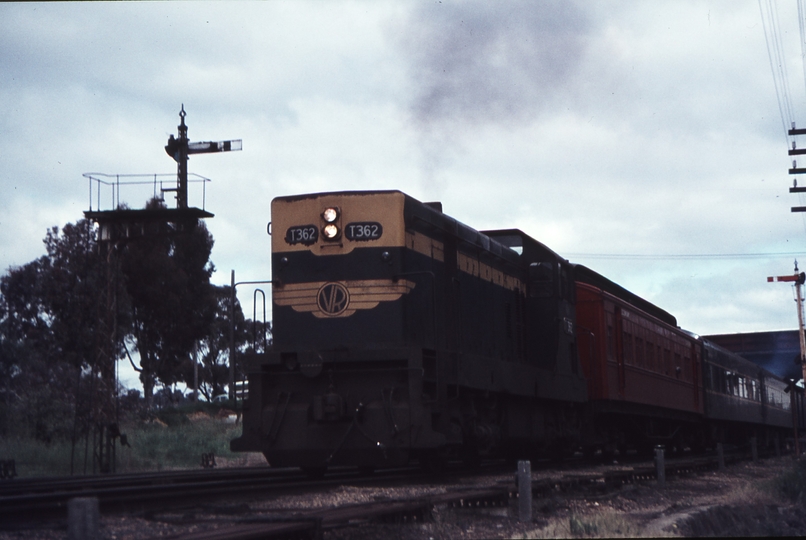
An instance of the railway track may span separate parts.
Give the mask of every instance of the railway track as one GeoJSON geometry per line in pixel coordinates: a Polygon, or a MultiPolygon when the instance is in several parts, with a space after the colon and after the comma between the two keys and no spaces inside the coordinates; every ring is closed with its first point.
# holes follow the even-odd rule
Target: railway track
{"type": "MultiPolygon", "coordinates": [[[[352,469],[334,469],[321,479],[313,480],[297,469],[273,469],[268,468],[225,469],[75,478],[17,480],[0,483],[0,522],[3,528],[26,528],[26,524],[48,520],[57,524],[66,521],[68,500],[78,497],[96,497],[102,514],[152,515],[156,513],[214,504],[218,501],[244,501],[223,524],[217,523],[214,530],[192,532],[175,537],[191,539],[224,538],[267,538],[294,535],[317,537],[322,531],[377,520],[427,520],[435,508],[507,506],[517,496],[512,475],[502,483],[482,488],[471,486],[397,500],[386,500],[310,510],[255,512],[250,503],[256,499],[276,498],[281,495],[310,493],[341,485],[363,485],[386,486],[414,484],[429,484],[434,480],[450,486],[452,476],[471,475],[467,470],[450,470],[436,478],[413,467],[383,471],[371,476],[363,476],[352,469]]],[[[580,490],[607,491],[628,484],[655,480],[655,466],[645,463],[592,473],[581,468],[582,463],[571,463],[560,473],[532,484],[532,492],[539,498],[553,493],[580,490]]],[[[717,468],[716,458],[670,460],[666,465],[666,476],[671,477],[717,468]]],[[[491,462],[476,473],[482,475],[510,473],[513,467],[491,462]]],[[[548,471],[557,466],[547,463],[536,464],[535,471],[548,471]]],[[[726,464],[738,460],[740,456],[725,456],[726,464]]]]}
{"type": "MultiPolygon", "coordinates": [[[[518,490],[514,480],[483,488],[462,487],[442,493],[388,500],[377,501],[304,511],[272,511],[237,520],[238,522],[226,525],[214,524],[207,529],[178,534],[168,537],[174,540],[248,540],[260,538],[320,538],[323,532],[341,528],[354,527],[373,522],[400,523],[429,521],[434,513],[456,508],[485,509],[508,507],[518,498],[518,490]]],[[[559,493],[568,494],[583,492],[600,494],[620,489],[624,485],[656,481],[657,468],[653,465],[642,465],[625,469],[600,472],[571,471],[558,478],[544,479],[532,483],[532,495],[538,497],[549,497],[559,493]]],[[[715,457],[677,460],[666,465],[665,474],[669,479],[716,469],[719,463],[715,457]]],[[[747,458],[737,455],[726,457],[726,463],[733,463],[747,458]]]]}
{"type": "MultiPolygon", "coordinates": [[[[225,469],[68,478],[17,479],[0,484],[0,524],[11,527],[44,520],[64,520],[67,515],[67,503],[71,498],[98,498],[101,514],[121,512],[139,513],[196,504],[224,497],[247,496],[256,493],[267,495],[294,490],[310,489],[347,482],[360,482],[367,479],[351,469],[334,469],[324,478],[314,480],[298,469],[274,469],[266,468],[225,469]]],[[[416,472],[416,467],[387,470],[372,479],[399,479],[416,472]]]]}

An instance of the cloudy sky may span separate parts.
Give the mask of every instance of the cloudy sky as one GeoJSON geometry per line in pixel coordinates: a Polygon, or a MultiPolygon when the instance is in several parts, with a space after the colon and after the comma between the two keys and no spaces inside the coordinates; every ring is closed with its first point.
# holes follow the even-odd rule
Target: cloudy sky
{"type": "MultiPolygon", "coordinates": [[[[791,285],[766,283],[766,276],[791,274],[795,257],[806,267],[806,222],[789,208],[804,203],[791,193],[785,125],[794,119],[806,127],[805,84],[796,5],[782,2],[778,12],[780,47],[768,49],[762,13],[769,5],[753,1],[585,2],[554,1],[494,2],[412,1],[230,3],[0,3],[0,272],[43,255],[46,228],[79,220],[91,204],[86,174],[175,173],[175,163],[162,150],[184,104],[191,141],[242,138],[244,151],[191,157],[189,171],[208,178],[205,207],[216,215],[208,224],[215,240],[215,283],[229,283],[232,268],[239,281],[269,279],[269,204],[275,196],[332,190],[399,189],[422,201],[441,200],[446,213],[477,229],[520,228],[574,262],[585,264],[677,315],[680,325],[699,334],[791,329],[798,325],[791,285]],[[777,49],[789,79],[774,79],[770,63],[777,49]],[[775,81],[793,104],[782,120],[775,81]]],[[[141,208],[148,194],[122,191],[122,201],[141,208]]],[[[252,291],[244,286],[238,291],[250,317],[252,291]]],[[[191,205],[201,206],[201,198],[191,190],[191,205]]]]}

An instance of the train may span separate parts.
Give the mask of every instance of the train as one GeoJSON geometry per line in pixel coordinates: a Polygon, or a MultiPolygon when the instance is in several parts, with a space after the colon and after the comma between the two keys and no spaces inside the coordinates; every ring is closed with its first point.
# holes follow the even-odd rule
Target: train
{"type": "Polygon", "coordinates": [[[696,451],[713,447],[716,443],[745,444],[753,436],[762,447],[780,444],[792,431],[792,410],[785,380],[679,326],[674,316],[585,266],[572,263],[518,229],[478,231],[443,213],[441,203],[420,202],[402,191],[331,192],[278,197],[271,202],[272,347],[247,361],[249,395],[243,406],[243,434],[230,442],[232,451],[262,452],[273,467],[299,467],[316,474],[338,464],[369,469],[419,463],[436,470],[452,459],[473,463],[485,458],[558,458],[577,452],[593,455],[651,451],[655,446],[696,451]]]}

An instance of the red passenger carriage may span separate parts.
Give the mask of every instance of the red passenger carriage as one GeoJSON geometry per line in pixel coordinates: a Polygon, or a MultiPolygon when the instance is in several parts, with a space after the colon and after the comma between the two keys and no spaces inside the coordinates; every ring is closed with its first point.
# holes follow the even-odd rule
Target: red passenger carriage
{"type": "Polygon", "coordinates": [[[586,443],[606,444],[647,449],[654,444],[671,444],[677,446],[704,444],[702,429],[698,429],[703,411],[700,346],[697,337],[677,327],[674,317],[583,266],[576,266],[577,292],[577,337],[581,364],[587,380],[593,431],[586,443]]]}

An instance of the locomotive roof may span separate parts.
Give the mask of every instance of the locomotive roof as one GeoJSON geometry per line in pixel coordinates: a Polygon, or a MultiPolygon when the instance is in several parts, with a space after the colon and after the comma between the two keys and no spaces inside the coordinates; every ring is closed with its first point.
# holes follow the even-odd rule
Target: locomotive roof
{"type": "Polygon", "coordinates": [[[675,317],[661,308],[631,292],[598,273],[583,265],[579,264],[573,264],[574,267],[575,279],[593,286],[605,291],[672,326],[677,327],[677,322],[675,317]]]}
{"type": "Polygon", "coordinates": [[[547,246],[536,240],[519,229],[502,229],[498,230],[486,230],[481,232],[512,249],[519,246],[522,250],[521,257],[528,262],[544,261],[559,262],[568,262],[547,246]]]}
{"type": "Polygon", "coordinates": [[[345,191],[319,192],[275,197],[275,199],[290,201],[313,199],[324,196],[344,195],[353,196],[381,194],[401,193],[408,198],[411,198],[398,190],[369,190],[365,191],[357,190],[347,190],[345,191]]]}
{"type": "Polygon", "coordinates": [[[508,244],[500,241],[487,232],[480,232],[445,214],[441,210],[441,203],[423,203],[407,195],[407,202],[406,209],[406,219],[407,225],[415,221],[420,221],[435,229],[443,231],[467,245],[473,246],[514,264],[520,264],[519,254],[508,244]]]}

